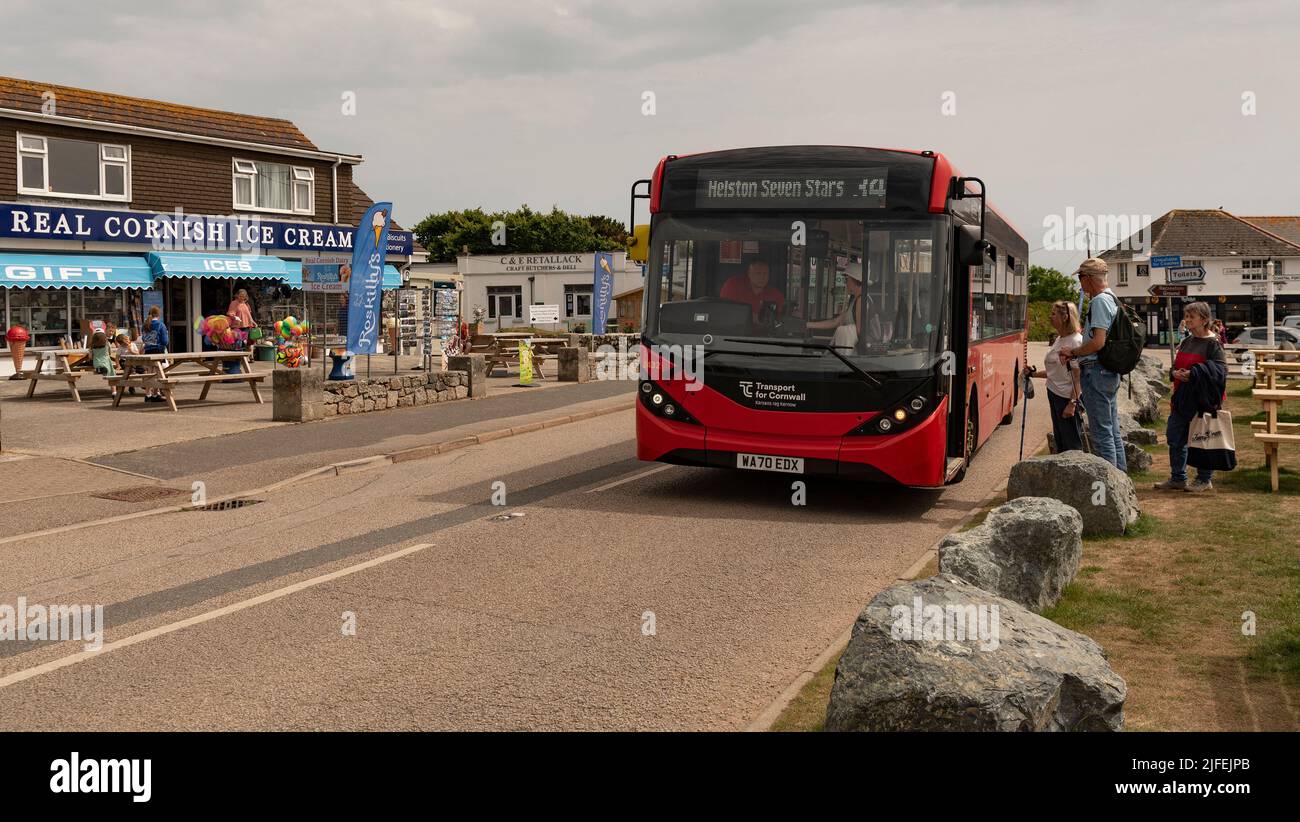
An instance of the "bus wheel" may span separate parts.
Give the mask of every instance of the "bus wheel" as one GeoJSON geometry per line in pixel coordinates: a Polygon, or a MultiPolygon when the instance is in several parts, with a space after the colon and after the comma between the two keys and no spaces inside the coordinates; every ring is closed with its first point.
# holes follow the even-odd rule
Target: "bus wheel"
{"type": "Polygon", "coordinates": [[[1013,375],[1013,401],[1009,412],[1000,420],[1000,425],[1009,425],[1013,423],[1014,412],[1020,401],[1019,393],[1020,377],[1019,379],[1020,369],[1017,363],[1013,375]]]}

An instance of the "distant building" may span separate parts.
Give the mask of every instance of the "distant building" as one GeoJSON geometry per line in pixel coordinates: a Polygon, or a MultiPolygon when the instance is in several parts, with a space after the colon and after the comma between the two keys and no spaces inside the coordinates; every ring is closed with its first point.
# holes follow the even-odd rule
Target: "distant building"
{"type": "MultiPolygon", "coordinates": [[[[484,308],[483,329],[488,332],[528,325],[529,315],[527,305],[558,305],[558,328],[572,330],[578,327],[591,331],[595,261],[595,253],[556,253],[460,256],[455,267],[464,280],[463,312],[467,320],[472,320],[474,308],[484,308]]],[[[613,294],[618,295],[643,283],[640,265],[627,260],[625,251],[612,252],[614,277],[613,294]]],[[[616,300],[610,302],[609,319],[620,318],[622,313],[616,300]]]]}
{"type": "MultiPolygon", "coordinates": [[[[1151,256],[1179,255],[1183,267],[1202,266],[1205,271],[1204,282],[1187,284],[1187,297],[1175,298],[1175,304],[1200,300],[1209,303],[1215,316],[1234,328],[1266,324],[1266,264],[1271,259],[1274,264],[1275,294],[1275,323],[1292,314],[1300,314],[1300,217],[1282,216],[1240,217],[1218,209],[1195,210],[1173,209],[1125,242],[1098,255],[1110,264],[1109,284],[1117,295],[1147,319],[1148,344],[1167,343],[1166,300],[1150,296],[1149,287],[1166,284],[1167,271],[1150,267],[1151,256]]],[[[1176,326],[1181,320],[1181,310],[1176,310],[1173,321],[1176,326]]]]}

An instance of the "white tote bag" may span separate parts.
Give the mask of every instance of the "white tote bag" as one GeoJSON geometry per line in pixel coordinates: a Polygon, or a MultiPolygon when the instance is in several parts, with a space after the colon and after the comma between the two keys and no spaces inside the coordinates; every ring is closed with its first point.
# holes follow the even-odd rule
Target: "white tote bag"
{"type": "Polygon", "coordinates": [[[1189,426],[1187,460],[1188,465],[1196,468],[1220,471],[1232,471],[1237,463],[1231,413],[1221,409],[1216,412],[1200,414],[1193,418],[1189,426]]]}

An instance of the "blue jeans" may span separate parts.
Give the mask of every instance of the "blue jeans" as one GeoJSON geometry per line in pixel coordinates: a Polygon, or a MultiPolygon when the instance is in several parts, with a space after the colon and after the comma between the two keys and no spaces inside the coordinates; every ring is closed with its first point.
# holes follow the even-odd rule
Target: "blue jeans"
{"type": "Polygon", "coordinates": [[[1120,384],[1120,375],[1106,369],[1094,361],[1081,364],[1081,396],[1087,415],[1093,453],[1101,457],[1122,471],[1127,471],[1125,449],[1119,428],[1117,396],[1120,384]]]}
{"type": "MultiPolygon", "coordinates": [[[[1169,451],[1171,474],[1171,479],[1176,482],[1184,482],[1186,478],[1188,436],[1191,419],[1180,415],[1171,409],[1167,420],[1166,435],[1169,451]]],[[[1213,469],[1198,469],[1196,478],[1198,482],[1210,483],[1212,479],[1213,469]]]]}

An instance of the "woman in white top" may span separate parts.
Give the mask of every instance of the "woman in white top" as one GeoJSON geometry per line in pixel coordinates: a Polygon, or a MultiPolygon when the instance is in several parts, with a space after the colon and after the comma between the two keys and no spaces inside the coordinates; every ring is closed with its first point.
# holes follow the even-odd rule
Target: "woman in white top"
{"type": "Polygon", "coordinates": [[[1081,325],[1077,305],[1064,299],[1053,304],[1049,319],[1057,335],[1047,354],[1044,371],[1032,372],[1026,367],[1026,373],[1046,380],[1056,453],[1072,450],[1083,450],[1081,421],[1078,413],[1080,390],[1079,371],[1073,361],[1068,365],[1062,363],[1058,355],[1061,348],[1074,348],[1082,345],[1081,325]]]}

